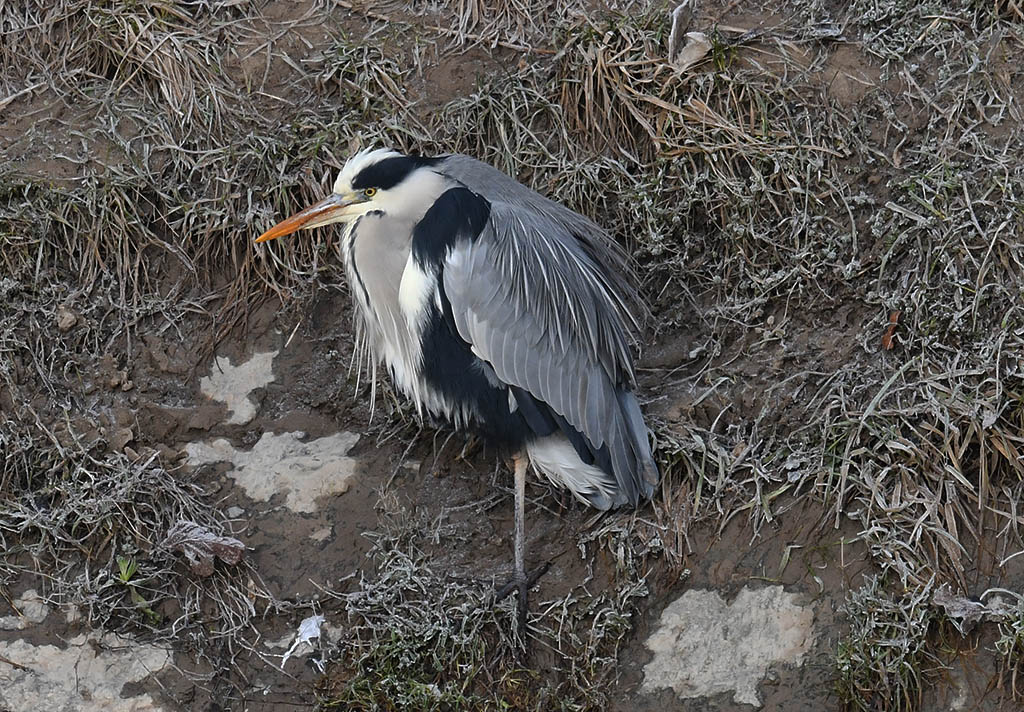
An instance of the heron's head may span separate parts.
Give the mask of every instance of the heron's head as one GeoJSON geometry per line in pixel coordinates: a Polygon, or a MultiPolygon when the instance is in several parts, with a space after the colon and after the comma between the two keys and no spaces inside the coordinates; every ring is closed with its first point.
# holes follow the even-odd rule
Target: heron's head
{"type": "Polygon", "coordinates": [[[298,230],[351,221],[367,213],[376,211],[395,216],[407,215],[413,220],[418,219],[444,189],[445,178],[431,167],[440,159],[405,155],[390,149],[368,149],[356,154],[345,163],[334,185],[333,192],[325,199],[295,214],[274,226],[256,239],[257,244],[289,234],[298,230]]]}

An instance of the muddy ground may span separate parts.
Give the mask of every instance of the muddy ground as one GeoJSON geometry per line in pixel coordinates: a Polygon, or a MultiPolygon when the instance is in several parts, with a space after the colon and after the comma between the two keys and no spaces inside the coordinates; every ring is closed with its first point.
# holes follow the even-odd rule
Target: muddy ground
{"type": "MultiPolygon", "coordinates": [[[[659,82],[668,75],[669,7],[507,6],[257,2],[210,9],[203,3],[171,3],[148,18],[195,29],[148,45],[138,38],[104,65],[101,40],[60,67],[49,54],[94,8],[65,2],[66,26],[29,4],[0,10],[5,39],[46,26],[51,49],[28,42],[23,67],[7,53],[0,102],[4,223],[0,222],[4,431],[0,708],[7,710],[431,709],[786,710],[877,709],[1016,710],[1024,566],[1018,529],[1024,394],[1021,355],[1021,163],[1022,27],[1014,4],[959,5],[945,14],[896,4],[701,4],[684,30],[708,32],[711,48],[679,76],[713,76],[679,114],[648,116],[658,134],[697,127],[676,145],[651,143],[617,90],[644,61],[659,82]],[[536,480],[528,486],[527,564],[552,563],[532,593],[530,655],[518,659],[510,639],[513,605],[488,598],[511,575],[512,475],[494,454],[440,424],[424,423],[382,383],[375,392],[353,364],[351,310],[328,230],[268,249],[250,244],[258,232],[323,190],[352,147],[388,139],[425,150],[473,152],[486,160],[524,153],[516,176],[604,218],[634,254],[651,311],[640,345],[639,390],[666,477],[652,505],[602,516],[536,480]],[[542,94],[528,67],[551,65],[563,104],[539,102],[536,116],[563,111],[580,173],[566,169],[557,148],[537,149],[500,110],[519,100],[507,80],[542,94]],[[176,147],[140,118],[199,77],[166,69],[183,56],[247,99],[234,104],[197,93],[176,147]],[[577,57],[612,57],[621,37],[636,60],[571,107],[577,57]],[[204,144],[202,114],[218,102],[224,114],[222,147],[204,144]],[[990,605],[974,624],[933,597],[943,585],[961,605],[990,605]],[[725,181],[735,150],[768,156],[725,181]],[[198,544],[177,545],[169,534],[184,520],[199,526],[198,544]],[[985,64],[975,85],[953,83],[970,56],[985,64]],[[691,189],[678,186],[668,164],[698,171],[691,189]],[[203,42],[230,44],[216,60],[202,59],[203,42]],[[623,145],[593,145],[588,126],[623,145]],[[203,156],[184,170],[175,151],[203,156]],[[590,41],[605,49],[556,54],[590,41]],[[944,156],[935,183],[928,155],[944,156]],[[189,189],[160,185],[188,174],[189,189]],[[768,105],[763,135],[753,115],[768,105]],[[770,91],[744,77],[771,77],[770,91]]],[[[680,98],[664,89],[643,107],[657,113],[680,98]]]]}

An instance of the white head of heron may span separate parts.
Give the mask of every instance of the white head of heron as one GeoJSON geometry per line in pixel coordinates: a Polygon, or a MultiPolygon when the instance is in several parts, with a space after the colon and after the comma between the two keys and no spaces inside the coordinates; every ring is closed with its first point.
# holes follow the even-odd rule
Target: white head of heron
{"type": "Polygon", "coordinates": [[[334,223],[346,223],[370,212],[379,211],[394,217],[406,217],[413,221],[419,219],[435,198],[443,192],[446,186],[445,178],[439,173],[430,169],[433,158],[410,163],[410,158],[390,149],[362,150],[348,160],[336,179],[332,193],[323,200],[282,221],[261,235],[255,242],[260,243],[290,234],[300,229],[308,229],[334,223]]]}

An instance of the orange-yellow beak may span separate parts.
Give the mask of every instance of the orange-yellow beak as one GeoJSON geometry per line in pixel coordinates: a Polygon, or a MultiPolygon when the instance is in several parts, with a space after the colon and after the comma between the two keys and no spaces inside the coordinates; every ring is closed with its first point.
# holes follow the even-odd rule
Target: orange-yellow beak
{"type": "Polygon", "coordinates": [[[290,234],[300,229],[308,229],[344,220],[347,207],[365,201],[362,197],[354,194],[346,195],[333,193],[325,199],[291,216],[272,227],[257,238],[254,242],[261,243],[290,234]]]}

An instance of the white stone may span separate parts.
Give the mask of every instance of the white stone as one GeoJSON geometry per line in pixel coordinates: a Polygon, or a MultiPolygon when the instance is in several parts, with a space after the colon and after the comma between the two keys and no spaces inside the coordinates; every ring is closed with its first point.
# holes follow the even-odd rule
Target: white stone
{"type": "Polygon", "coordinates": [[[210,376],[201,377],[200,387],[203,394],[212,399],[223,402],[227,405],[229,412],[228,424],[246,424],[255,417],[256,407],[248,396],[254,390],[262,387],[275,380],[272,368],[272,362],[278,351],[255,353],[250,360],[233,367],[227,357],[216,357],[210,376]]]}
{"type": "Polygon", "coordinates": [[[49,608],[37,592],[33,589],[29,589],[12,601],[13,606],[20,614],[11,615],[0,617],[0,630],[6,630],[11,631],[24,629],[30,625],[43,621],[49,613],[49,608]]]}
{"type": "Polygon", "coordinates": [[[0,642],[0,656],[5,660],[0,666],[0,708],[14,712],[136,712],[159,712],[162,708],[148,693],[133,698],[121,698],[121,689],[125,684],[138,681],[164,668],[170,661],[169,652],[163,649],[139,644],[130,639],[111,634],[101,635],[94,632],[77,636],[67,641],[65,649],[50,645],[34,646],[22,640],[0,642]]]}
{"type": "Polygon", "coordinates": [[[264,434],[250,451],[238,450],[226,439],[217,439],[211,442],[190,443],[186,447],[189,465],[196,465],[218,462],[232,462],[235,468],[226,474],[237,482],[251,499],[267,501],[276,493],[286,493],[285,506],[295,512],[313,512],[317,509],[316,500],[321,497],[342,494],[348,490],[349,480],[355,473],[356,460],[347,455],[360,438],[356,433],[344,432],[307,442],[299,440],[303,433],[264,434]]]}
{"type": "Polygon", "coordinates": [[[800,595],[786,593],[780,585],[754,589],[744,588],[731,603],[726,603],[717,591],[690,590],[667,606],[661,616],[658,628],[645,643],[655,656],[644,668],[643,691],[649,692],[669,687],[681,698],[697,698],[733,691],[734,702],[760,707],[756,688],[772,664],[800,665],[814,641],[813,608],[799,604],[800,595]]]}

